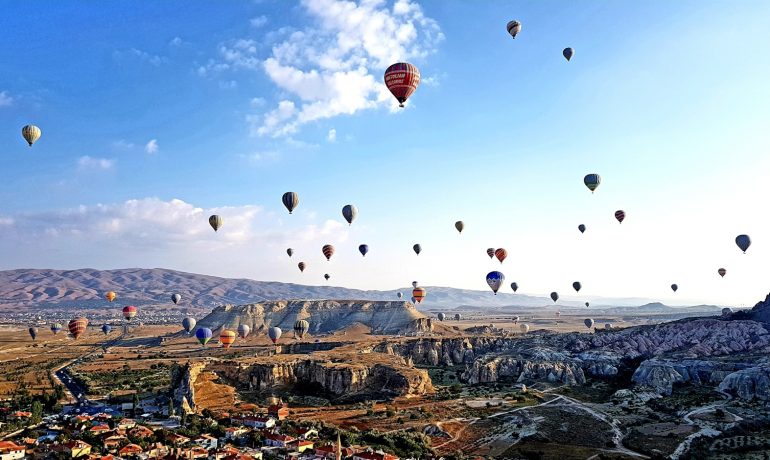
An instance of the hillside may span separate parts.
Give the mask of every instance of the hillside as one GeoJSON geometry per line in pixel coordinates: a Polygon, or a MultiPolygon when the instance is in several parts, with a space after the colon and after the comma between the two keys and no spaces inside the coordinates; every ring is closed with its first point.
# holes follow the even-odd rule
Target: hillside
{"type": "MultiPolygon", "coordinates": [[[[81,269],[74,270],[24,269],[0,271],[0,308],[7,310],[27,307],[42,308],[58,308],[70,306],[81,308],[97,308],[104,305],[104,293],[111,290],[118,292],[117,304],[157,305],[170,306],[170,294],[177,293],[183,296],[178,308],[206,311],[223,304],[242,304],[281,299],[362,299],[387,301],[396,300],[396,292],[402,292],[404,301],[410,297],[411,286],[386,291],[350,289],[336,286],[314,286],[244,279],[231,279],[164,269],[132,269],[109,270],[81,269]]],[[[554,306],[549,298],[500,292],[496,297],[488,290],[481,291],[430,286],[425,286],[429,293],[420,308],[428,310],[441,308],[478,307],[502,309],[506,307],[537,307],[554,306]]],[[[634,306],[644,303],[643,299],[589,299],[560,300],[558,307],[582,307],[584,300],[591,300],[592,308],[634,306]]],[[[712,311],[712,307],[697,311],[712,311]]]]}

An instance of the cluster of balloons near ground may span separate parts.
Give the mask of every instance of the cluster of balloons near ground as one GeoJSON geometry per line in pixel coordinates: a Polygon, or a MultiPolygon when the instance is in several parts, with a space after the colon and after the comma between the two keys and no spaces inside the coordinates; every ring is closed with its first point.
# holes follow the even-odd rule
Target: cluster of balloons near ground
{"type": "MultiPolygon", "coordinates": [[[[204,327],[195,328],[196,324],[196,320],[192,317],[188,317],[183,320],[183,328],[189,334],[195,330],[195,337],[204,348],[214,335],[210,328],[204,327]]],[[[223,327],[220,333],[219,341],[226,350],[236,341],[236,337],[243,339],[247,338],[251,331],[250,326],[242,324],[238,326],[237,332],[226,329],[223,327]]],[[[303,320],[297,320],[294,324],[293,328],[296,338],[303,339],[310,327],[309,321],[303,320]]],[[[282,331],[278,326],[274,326],[267,329],[267,334],[273,344],[277,344],[282,335],[282,331]]]]}

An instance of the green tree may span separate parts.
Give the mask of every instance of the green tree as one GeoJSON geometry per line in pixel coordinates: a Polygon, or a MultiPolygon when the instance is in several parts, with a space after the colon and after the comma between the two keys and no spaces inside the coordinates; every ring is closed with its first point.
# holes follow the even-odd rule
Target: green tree
{"type": "Polygon", "coordinates": [[[40,401],[36,399],[32,404],[31,407],[32,419],[33,423],[38,423],[41,421],[43,413],[43,407],[40,401]]]}

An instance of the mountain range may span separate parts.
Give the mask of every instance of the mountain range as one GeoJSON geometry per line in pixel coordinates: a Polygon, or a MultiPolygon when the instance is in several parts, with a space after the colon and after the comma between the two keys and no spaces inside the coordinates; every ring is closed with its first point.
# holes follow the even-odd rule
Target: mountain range
{"type": "MultiPolygon", "coordinates": [[[[96,308],[105,304],[104,293],[114,290],[118,296],[114,303],[120,305],[130,303],[138,305],[172,305],[171,294],[178,293],[182,298],[177,309],[209,311],[220,304],[246,304],[263,301],[293,299],[343,299],[396,300],[399,291],[407,301],[411,296],[411,286],[385,291],[352,289],[335,286],[315,286],[245,279],[231,279],[158,268],[148,269],[131,268],[110,270],[83,269],[67,270],[41,269],[20,269],[0,271],[0,306],[4,309],[87,307],[96,308]]],[[[428,294],[419,308],[428,311],[434,308],[448,309],[479,308],[502,311],[507,307],[522,307],[583,308],[586,300],[590,301],[593,308],[610,308],[628,312],[625,308],[643,305],[647,313],[661,313],[680,311],[682,307],[670,307],[638,298],[586,298],[579,300],[560,300],[557,306],[547,297],[508,293],[494,295],[490,292],[425,285],[428,294]]],[[[686,307],[693,312],[714,312],[720,308],[713,306],[686,307]]]]}

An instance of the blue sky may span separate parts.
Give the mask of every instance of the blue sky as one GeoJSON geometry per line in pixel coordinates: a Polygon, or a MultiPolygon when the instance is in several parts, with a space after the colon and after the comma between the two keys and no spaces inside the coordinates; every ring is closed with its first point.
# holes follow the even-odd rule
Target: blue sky
{"type": "Polygon", "coordinates": [[[768,292],[764,263],[770,255],[770,220],[762,210],[770,197],[769,165],[770,61],[766,60],[768,3],[760,1],[549,2],[373,1],[306,0],[216,3],[212,2],[47,2],[32,15],[28,4],[5,2],[0,27],[4,47],[0,59],[0,116],[2,268],[165,267],[217,275],[317,284],[328,271],[334,284],[358,288],[396,288],[417,279],[423,284],[485,289],[484,274],[499,267],[485,256],[486,247],[506,247],[510,254],[501,271],[528,294],[569,293],[572,281],[581,280],[585,296],[643,296],[671,303],[710,302],[749,306],[768,292]],[[398,110],[381,83],[385,66],[405,59],[421,68],[423,82],[404,110],[398,110]],[[44,136],[31,150],[20,137],[20,127],[31,122],[41,127],[44,136]],[[290,217],[279,199],[289,189],[300,194],[301,207],[290,217]],[[343,222],[339,209],[348,202],[357,205],[361,215],[351,228],[343,222]],[[755,243],[745,257],[732,242],[737,233],[751,234],[755,243]],[[594,196],[581,183],[589,172],[601,173],[604,181],[594,196]],[[214,211],[224,216],[225,226],[215,235],[205,220],[214,211]],[[524,24],[516,41],[507,36],[505,24],[514,17],[524,24]],[[337,245],[337,253],[328,264],[319,251],[325,242],[337,245]],[[372,252],[363,260],[355,248],[368,242],[372,252]],[[576,49],[571,63],[560,55],[566,45],[576,49]],[[618,208],[629,216],[621,226],[612,218],[618,208]],[[452,223],[464,219],[466,231],[458,236],[452,223]],[[425,251],[417,258],[410,249],[420,242],[425,251]],[[303,275],[295,267],[300,259],[310,266],[303,275]],[[298,251],[291,261],[283,252],[289,245],[298,251]],[[715,275],[720,266],[729,270],[724,280],[715,275]],[[576,229],[581,222],[589,228],[583,236],[576,229]],[[681,287],[675,296],[668,287],[675,282],[681,287]]]}

